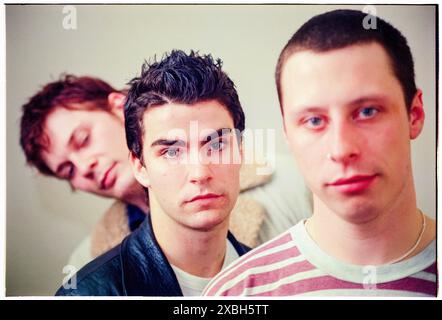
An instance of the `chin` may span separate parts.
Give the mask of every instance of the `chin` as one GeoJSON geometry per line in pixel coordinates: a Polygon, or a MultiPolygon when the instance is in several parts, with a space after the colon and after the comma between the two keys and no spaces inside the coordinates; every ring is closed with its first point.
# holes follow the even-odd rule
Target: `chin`
{"type": "Polygon", "coordinates": [[[86,191],[94,194],[95,194],[95,195],[107,198],[118,198],[112,193],[114,192],[109,192],[109,190],[107,191],[99,190],[95,190],[97,191],[86,191]]]}
{"type": "Polygon", "coordinates": [[[193,221],[188,221],[191,228],[203,231],[210,231],[226,222],[228,219],[228,214],[215,209],[207,210],[196,212],[189,218],[193,221]]]}
{"type": "Polygon", "coordinates": [[[345,220],[352,223],[357,224],[364,224],[370,222],[378,217],[378,211],[373,205],[363,204],[355,204],[347,206],[338,206],[335,211],[345,220]]]}

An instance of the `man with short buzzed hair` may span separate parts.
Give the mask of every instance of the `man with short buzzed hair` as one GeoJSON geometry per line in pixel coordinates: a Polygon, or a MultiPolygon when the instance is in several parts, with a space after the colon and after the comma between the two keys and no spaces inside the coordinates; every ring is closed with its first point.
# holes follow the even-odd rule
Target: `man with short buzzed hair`
{"type": "Polygon", "coordinates": [[[313,17],[296,32],[281,52],[276,70],[276,81],[286,137],[300,169],[313,195],[314,208],[312,217],[300,222],[285,233],[253,250],[220,273],[205,290],[206,295],[287,296],[299,295],[320,296],[437,296],[437,272],[435,242],[436,230],[435,221],[417,207],[411,164],[410,141],[418,137],[423,127],[425,117],[422,100],[422,92],[415,85],[413,59],[405,37],[389,23],[377,17],[377,29],[364,29],[363,22],[366,15],[360,11],[336,10],[313,17]]]}

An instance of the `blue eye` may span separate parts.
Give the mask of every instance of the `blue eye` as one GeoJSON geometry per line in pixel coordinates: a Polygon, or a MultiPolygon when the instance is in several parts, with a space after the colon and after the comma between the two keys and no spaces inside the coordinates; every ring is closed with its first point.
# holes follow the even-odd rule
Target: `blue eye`
{"type": "Polygon", "coordinates": [[[217,150],[215,151],[222,149],[224,144],[224,142],[220,141],[219,141],[212,143],[210,146],[210,148],[213,150],[217,150]]]}
{"type": "Polygon", "coordinates": [[[215,140],[217,141],[212,141],[209,143],[207,153],[210,154],[213,152],[218,152],[222,151],[225,147],[226,143],[225,142],[220,140],[215,140]]]}
{"type": "Polygon", "coordinates": [[[324,124],[324,119],[321,117],[317,116],[313,116],[308,118],[304,121],[304,123],[308,128],[312,129],[316,129],[321,128],[324,124]]]}
{"type": "Polygon", "coordinates": [[[167,149],[166,149],[164,153],[163,153],[166,158],[170,159],[174,159],[178,157],[180,152],[181,151],[177,148],[169,148],[167,149]]]}
{"type": "Polygon", "coordinates": [[[359,112],[358,116],[359,116],[364,119],[371,118],[379,112],[375,107],[363,107],[359,112]]]}
{"type": "Polygon", "coordinates": [[[309,123],[315,126],[320,125],[322,120],[323,119],[321,119],[318,117],[314,117],[310,119],[309,118],[309,123]]]}

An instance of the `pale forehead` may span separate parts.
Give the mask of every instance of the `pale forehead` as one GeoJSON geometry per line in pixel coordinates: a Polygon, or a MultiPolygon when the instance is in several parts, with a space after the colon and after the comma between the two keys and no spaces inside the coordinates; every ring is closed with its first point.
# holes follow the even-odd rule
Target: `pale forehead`
{"type": "Polygon", "coordinates": [[[281,81],[284,102],[295,101],[300,104],[309,102],[313,99],[323,100],[332,99],[356,99],[362,95],[378,94],[393,89],[400,89],[400,84],[393,73],[387,53],[378,43],[373,43],[354,45],[339,49],[322,52],[314,52],[310,50],[298,51],[288,58],[282,72],[281,81]]]}
{"type": "Polygon", "coordinates": [[[143,123],[145,130],[145,143],[151,142],[159,138],[179,138],[187,140],[193,134],[197,134],[197,138],[221,128],[234,128],[233,120],[227,108],[214,99],[209,101],[201,102],[191,105],[172,103],[150,108],[144,114],[143,119],[143,123]]]}
{"type": "Polygon", "coordinates": [[[386,68],[390,67],[388,52],[377,42],[370,42],[368,43],[364,43],[351,45],[341,48],[324,51],[302,50],[296,51],[288,57],[284,67],[295,64],[301,70],[308,70],[312,67],[316,67],[326,64],[332,66],[337,66],[341,67],[347,65],[351,66],[358,65],[376,65],[380,67],[386,68]],[[303,64],[307,61],[312,64],[307,65],[303,64]]]}

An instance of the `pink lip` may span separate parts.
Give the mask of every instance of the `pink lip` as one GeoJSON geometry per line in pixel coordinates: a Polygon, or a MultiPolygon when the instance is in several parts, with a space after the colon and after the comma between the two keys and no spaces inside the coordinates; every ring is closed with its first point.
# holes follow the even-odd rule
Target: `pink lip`
{"type": "Polygon", "coordinates": [[[372,175],[356,175],[349,178],[345,178],[339,179],[331,183],[327,184],[327,186],[331,186],[344,193],[356,193],[361,192],[365,190],[370,187],[370,186],[376,178],[377,174],[372,175]]]}
{"type": "Polygon", "coordinates": [[[208,201],[216,199],[221,197],[221,195],[216,194],[212,193],[208,193],[208,194],[199,195],[194,197],[187,201],[185,202],[189,203],[197,201],[208,201]]]}
{"type": "Polygon", "coordinates": [[[114,184],[116,180],[116,176],[111,174],[113,171],[113,169],[116,165],[116,163],[113,163],[106,171],[101,180],[100,185],[100,189],[105,190],[106,190],[112,187],[114,184]]]}

